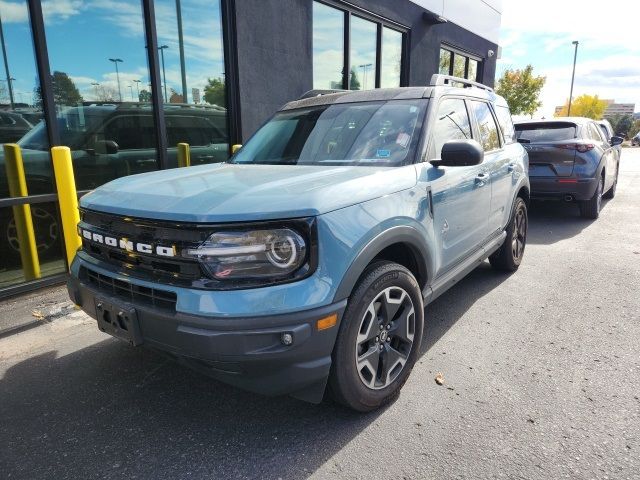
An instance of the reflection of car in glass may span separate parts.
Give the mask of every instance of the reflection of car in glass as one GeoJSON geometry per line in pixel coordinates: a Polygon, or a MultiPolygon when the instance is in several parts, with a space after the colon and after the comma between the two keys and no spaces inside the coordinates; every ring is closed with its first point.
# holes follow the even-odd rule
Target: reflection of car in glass
{"type": "Polygon", "coordinates": [[[0,111],[0,144],[5,143],[14,143],[24,136],[27,132],[33,128],[33,125],[18,113],[5,111],[0,111]]]}
{"type": "Polygon", "coordinates": [[[633,137],[631,142],[632,144],[632,146],[640,146],[640,132],[633,137]]]}
{"type": "MultiPolygon", "coordinates": [[[[620,143],[613,145],[614,141],[612,141],[613,137],[619,136],[613,131],[613,128],[611,124],[608,120],[604,119],[597,122],[597,123],[603,134],[606,141],[611,145],[612,145],[616,156],[616,160],[619,162],[621,158],[622,152],[622,143],[620,143]]],[[[620,137],[624,139],[623,135],[618,137],[620,137]]]]}
{"type": "Polygon", "coordinates": [[[563,119],[520,121],[515,124],[518,141],[522,143],[529,154],[530,168],[531,192],[532,198],[578,202],[581,215],[586,218],[595,219],[599,216],[602,197],[611,198],[615,196],[618,176],[619,158],[617,148],[624,140],[620,137],[606,138],[598,124],[588,118],[561,118],[563,119]]]}
{"type": "Polygon", "coordinates": [[[488,257],[495,268],[514,272],[519,266],[526,246],[528,186],[526,151],[516,141],[506,101],[481,85],[454,78],[472,88],[454,88],[443,83],[450,78],[436,75],[430,87],[386,89],[321,95],[317,91],[289,104],[264,125],[228,163],[126,177],[96,189],[81,199],[80,233],[84,244],[72,263],[69,290],[72,300],[97,320],[99,329],[133,343],[157,347],[227,382],[266,395],[290,394],[309,401],[321,401],[327,384],[337,400],[359,411],[372,410],[394,399],[420,354],[423,325],[423,303],[432,301],[488,257]]]}
{"type": "MultiPolygon", "coordinates": [[[[90,190],[109,181],[123,176],[157,170],[157,160],[154,122],[150,104],[125,103],[120,105],[108,104],[93,104],[65,109],[58,117],[61,144],[69,146],[72,151],[75,179],[78,190],[90,190]]],[[[221,106],[168,104],[164,106],[167,135],[169,164],[177,166],[177,142],[190,143],[191,165],[226,161],[228,157],[228,148],[226,128],[226,112],[221,106]]],[[[41,122],[17,142],[21,147],[29,195],[52,193],[54,184],[49,151],[49,145],[45,123],[41,122]]],[[[57,236],[56,214],[54,206],[39,206],[36,221],[36,232],[46,232],[47,241],[39,242],[41,255],[49,251],[58,254],[60,249],[52,248],[56,243],[51,241],[51,231],[57,236]],[[38,223],[44,219],[54,223],[45,225],[38,223]]],[[[0,219],[0,249],[9,248],[18,260],[15,240],[10,235],[15,228],[12,220],[7,217],[10,209],[6,209],[5,217],[0,219]]],[[[3,156],[0,152],[0,198],[9,196],[3,156]]]]}

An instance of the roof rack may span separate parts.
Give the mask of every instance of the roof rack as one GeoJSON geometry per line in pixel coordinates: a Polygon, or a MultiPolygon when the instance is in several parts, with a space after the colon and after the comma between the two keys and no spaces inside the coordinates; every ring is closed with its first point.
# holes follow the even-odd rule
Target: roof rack
{"type": "Polygon", "coordinates": [[[308,91],[301,96],[298,100],[301,100],[309,98],[317,97],[330,94],[348,92],[348,90],[338,89],[314,89],[309,91],[308,91]]]}
{"type": "Polygon", "coordinates": [[[448,85],[452,86],[453,83],[458,83],[463,84],[463,88],[475,87],[486,91],[493,92],[493,89],[483,84],[473,81],[458,77],[447,75],[438,74],[434,74],[431,79],[430,86],[439,86],[448,85]]]}

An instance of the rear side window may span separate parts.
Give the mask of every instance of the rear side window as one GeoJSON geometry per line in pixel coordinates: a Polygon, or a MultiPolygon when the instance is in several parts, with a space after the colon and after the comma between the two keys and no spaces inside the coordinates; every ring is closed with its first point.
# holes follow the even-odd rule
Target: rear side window
{"type": "Polygon", "coordinates": [[[447,141],[472,139],[470,119],[463,99],[444,99],[439,105],[436,119],[433,130],[432,150],[430,156],[430,160],[441,158],[442,147],[447,141]]]}
{"type": "Polygon", "coordinates": [[[498,130],[493,114],[492,114],[488,104],[483,102],[472,101],[471,104],[477,120],[480,136],[480,140],[485,152],[496,150],[500,148],[500,142],[498,130]]]}
{"type": "Polygon", "coordinates": [[[546,123],[532,123],[520,124],[515,126],[517,140],[527,143],[550,142],[563,141],[575,139],[576,135],[576,125],[571,123],[563,122],[557,122],[553,123],[550,122],[546,123]]]}
{"type": "Polygon", "coordinates": [[[515,130],[511,115],[508,107],[496,106],[495,110],[499,124],[503,134],[505,144],[511,144],[516,142],[515,130]]]}
{"type": "Polygon", "coordinates": [[[610,133],[605,125],[599,124],[599,126],[603,135],[605,139],[610,139],[612,136],[612,134],[610,133]]]}
{"type": "Polygon", "coordinates": [[[600,129],[594,123],[590,123],[588,126],[589,138],[598,142],[604,142],[605,140],[602,135],[600,129]]]}

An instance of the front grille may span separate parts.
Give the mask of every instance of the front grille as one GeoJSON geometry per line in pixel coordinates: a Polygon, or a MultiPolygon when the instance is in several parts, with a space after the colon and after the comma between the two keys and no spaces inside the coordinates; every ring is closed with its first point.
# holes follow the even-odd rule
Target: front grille
{"type": "Polygon", "coordinates": [[[109,276],[101,274],[85,267],[81,267],[80,278],[94,287],[100,292],[114,296],[133,303],[140,303],[173,312],[176,311],[177,296],[174,292],[153,288],[136,285],[124,280],[119,280],[109,276]]]}

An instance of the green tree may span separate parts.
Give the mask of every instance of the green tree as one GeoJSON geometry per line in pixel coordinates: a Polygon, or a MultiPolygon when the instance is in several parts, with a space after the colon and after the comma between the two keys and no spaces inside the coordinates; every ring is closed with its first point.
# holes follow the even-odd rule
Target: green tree
{"type": "Polygon", "coordinates": [[[611,123],[613,130],[615,134],[620,134],[623,136],[627,136],[632,127],[634,123],[633,115],[627,115],[617,114],[606,118],[611,123]]]}
{"type": "Polygon", "coordinates": [[[358,78],[355,68],[352,68],[350,72],[350,76],[349,87],[350,90],[360,90],[361,88],[361,84],[358,78]]]}
{"type": "Polygon", "coordinates": [[[226,100],[225,83],[224,79],[220,78],[209,78],[207,84],[204,88],[204,95],[203,95],[205,102],[210,104],[219,106],[226,107],[226,100]]]}
{"type": "Polygon", "coordinates": [[[139,92],[139,102],[144,103],[150,103],[152,99],[150,91],[144,89],[139,92]]]}
{"type": "Polygon", "coordinates": [[[522,70],[516,69],[507,69],[497,83],[496,93],[505,98],[508,104],[512,114],[517,115],[527,114],[532,116],[542,104],[539,98],[546,81],[546,76],[533,76],[533,67],[529,65],[522,70]]]}
{"type": "Polygon", "coordinates": [[[83,98],[75,84],[66,72],[54,71],[52,78],[54,99],[57,105],[64,105],[73,106],[83,102],[83,98]]]}
{"type": "Polygon", "coordinates": [[[628,131],[628,137],[631,138],[635,137],[636,134],[640,133],[640,120],[635,120],[632,124],[628,131]]]}
{"type": "MultiPolygon", "coordinates": [[[[607,102],[600,99],[597,95],[593,96],[584,94],[574,99],[571,105],[571,115],[577,117],[584,117],[596,120],[602,119],[607,106],[607,102]]],[[[559,117],[568,116],[568,101],[557,116],[559,117]]]]}

